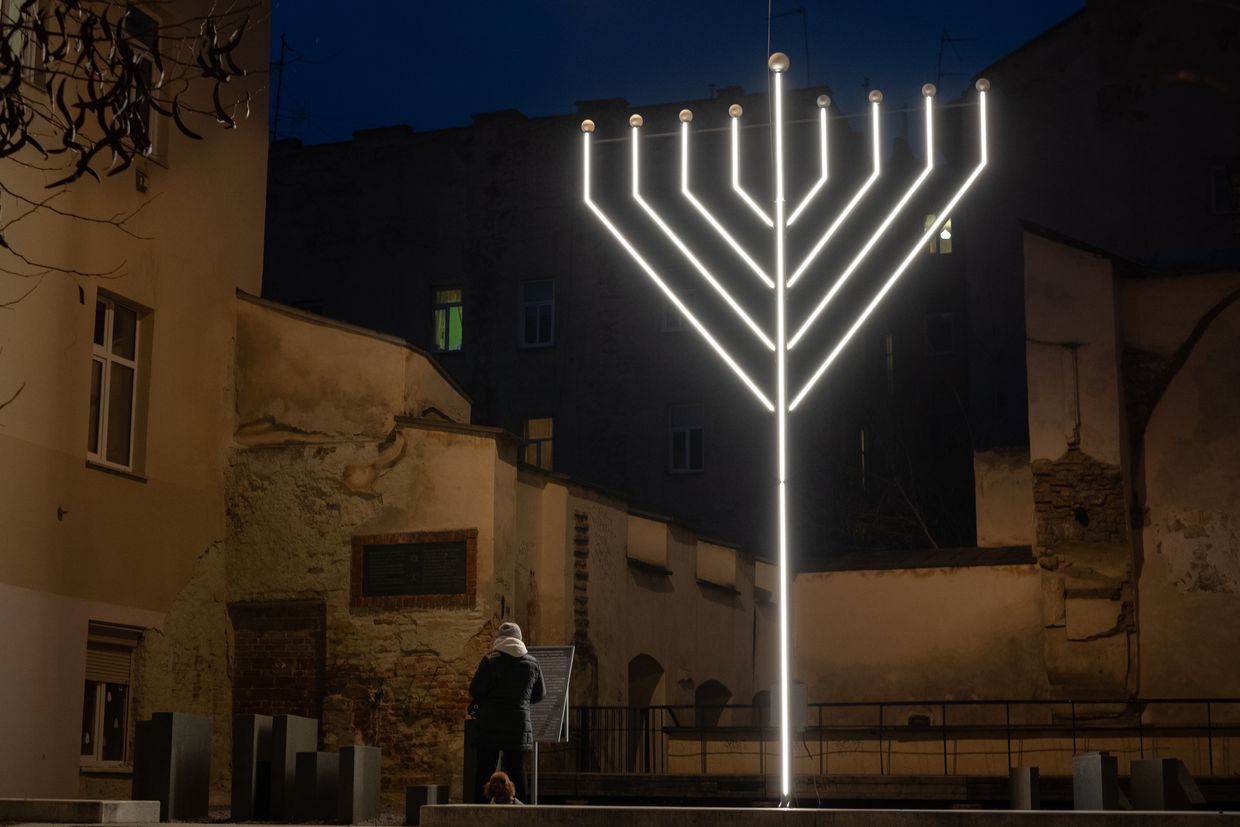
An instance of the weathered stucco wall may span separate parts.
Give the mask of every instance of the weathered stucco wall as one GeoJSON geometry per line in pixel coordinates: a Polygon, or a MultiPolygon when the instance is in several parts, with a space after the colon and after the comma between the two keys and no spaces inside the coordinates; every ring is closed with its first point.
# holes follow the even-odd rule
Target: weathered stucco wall
{"type": "Polygon", "coordinates": [[[237,302],[237,361],[242,367],[237,382],[237,414],[242,435],[254,442],[267,430],[278,431],[277,440],[291,433],[387,436],[397,415],[419,416],[432,407],[456,422],[469,422],[469,403],[423,354],[412,350],[400,340],[324,319],[247,296],[237,302]]]}
{"type": "Polygon", "coordinates": [[[1048,677],[1056,692],[1100,696],[1128,694],[1135,686],[1132,653],[1135,629],[1130,537],[1128,525],[1127,426],[1120,359],[1122,349],[1115,279],[1111,258],[1028,230],[1024,234],[1025,303],[1034,548],[1041,568],[1045,658],[1048,677]]]}
{"type": "Polygon", "coordinates": [[[981,547],[1032,546],[1034,542],[1033,478],[1028,453],[1022,449],[1002,449],[991,451],[980,451],[974,453],[974,478],[975,484],[977,545],[981,547]]]}
{"type": "MultiPolygon", "coordinates": [[[[226,479],[228,535],[226,545],[202,556],[197,575],[178,599],[161,636],[146,648],[146,669],[167,671],[143,693],[142,707],[192,710],[214,717],[213,796],[227,800],[232,713],[289,711],[320,715],[322,748],[366,742],[384,749],[383,793],[389,807],[396,808],[407,784],[448,783],[460,794],[462,732],[469,679],[503,618],[521,622],[529,644],[577,644],[573,697],[576,703],[624,703],[628,696],[628,661],[642,653],[660,659],[674,679],[668,700],[692,704],[696,687],[715,679],[746,702],[752,697],[753,564],[730,550],[708,545],[710,579],[728,580],[726,560],[733,560],[729,587],[698,583],[698,540],[673,526],[653,522],[672,568],[647,584],[629,565],[626,504],[537,469],[517,469],[511,436],[488,429],[393,413],[426,392],[408,386],[407,353],[420,357],[402,345],[243,298],[238,321],[239,428],[226,479]],[[476,530],[476,597],[471,606],[392,609],[354,606],[351,601],[353,538],[369,534],[476,530]],[[175,681],[188,669],[199,678],[175,681]]],[[[462,399],[435,399],[438,411],[469,411],[462,399]]],[[[431,395],[447,393],[434,371],[418,369],[432,380],[431,395]]]]}
{"type": "Polygon", "coordinates": [[[957,568],[803,573],[796,576],[791,618],[796,641],[795,678],[808,686],[810,702],[869,700],[1019,698],[1049,697],[1042,641],[1041,580],[1036,565],[957,568]]]}
{"type": "Polygon", "coordinates": [[[1082,452],[1117,467],[1121,460],[1118,334],[1111,262],[1107,257],[1079,250],[1026,231],[1025,236],[1025,303],[1029,389],[1030,455],[1033,461],[1061,457],[1075,441],[1082,452]]]}
{"type": "Polygon", "coordinates": [[[630,697],[629,663],[640,656],[654,660],[663,674],[652,703],[694,704],[696,688],[712,680],[724,685],[736,703],[748,703],[760,686],[755,686],[754,564],[751,558],[739,557],[735,589],[698,579],[698,538],[673,525],[604,508],[598,503],[573,501],[572,509],[587,515],[589,523],[590,555],[588,598],[591,636],[599,659],[599,704],[643,703],[648,699],[630,697]],[[651,562],[651,551],[665,549],[665,568],[651,562]]]}
{"type": "MultiPolygon", "coordinates": [[[[0,754],[0,796],[74,797],[102,782],[79,769],[88,621],[155,626],[194,574],[198,559],[224,540],[223,469],[232,423],[235,289],[258,292],[261,279],[268,139],[266,82],[259,72],[231,83],[224,100],[252,92],[250,116],[231,131],[191,118],[206,140],[191,140],[163,121],[158,124],[156,158],[134,158],[133,168],[97,182],[89,178],[56,190],[46,190],[48,159],[29,148],[0,162],[5,190],[39,199],[53,194],[59,215],[40,209],[17,223],[7,194],[5,243],[32,261],[53,265],[44,275],[4,252],[0,282],[0,304],[29,295],[5,309],[0,324],[0,400],[13,400],[0,411],[0,587],[26,595],[21,601],[0,595],[0,611],[25,606],[32,613],[0,621],[0,649],[7,674],[23,676],[0,692],[0,728],[10,746],[0,754]],[[134,477],[87,467],[95,300],[104,292],[147,311],[141,321],[134,477]],[[139,211],[121,231],[107,219],[139,211]],[[134,186],[138,169],[147,177],[144,193],[134,186]]],[[[235,54],[238,64],[251,69],[267,65],[268,15],[259,8],[235,54]]],[[[211,5],[205,0],[174,0],[151,11],[169,23],[194,19],[211,5]]],[[[130,779],[121,775],[113,788],[126,791],[130,779]]],[[[146,677],[140,668],[133,686],[138,693],[146,677]]],[[[182,101],[201,103],[200,90],[182,101]]]]}
{"type": "MultiPolygon", "coordinates": [[[[402,426],[390,441],[402,447],[362,489],[350,483],[357,468],[374,468],[389,445],[357,442],[258,446],[238,452],[230,476],[230,517],[235,533],[229,538],[229,603],[314,598],[326,602],[326,652],[321,737],[325,749],[358,743],[379,745],[384,751],[384,795],[395,799],[407,784],[459,781],[461,728],[467,703],[466,687],[478,660],[489,645],[501,599],[512,605],[511,586],[495,574],[510,565],[511,548],[495,539],[497,523],[505,512],[493,499],[498,469],[506,466],[498,458],[494,438],[402,426]],[[352,536],[359,535],[477,529],[477,597],[474,607],[406,610],[366,609],[350,607],[352,536]]],[[[511,536],[511,526],[500,525],[511,536]]]]}
{"type": "Polygon", "coordinates": [[[1240,462],[1240,306],[1238,302],[1218,316],[1204,333],[1154,409],[1144,439],[1146,504],[1143,534],[1144,559],[1139,581],[1141,644],[1140,652],[1141,690],[1148,696],[1233,696],[1240,683],[1240,662],[1233,654],[1240,629],[1240,462]]]}

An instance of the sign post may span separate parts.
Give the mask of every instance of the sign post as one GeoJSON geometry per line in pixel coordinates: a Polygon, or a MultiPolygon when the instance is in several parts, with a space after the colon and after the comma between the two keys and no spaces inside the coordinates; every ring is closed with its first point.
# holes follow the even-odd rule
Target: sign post
{"type": "Polygon", "coordinates": [[[530,708],[534,736],[533,770],[531,787],[532,804],[538,804],[539,743],[563,743],[569,740],[568,692],[575,646],[560,646],[528,647],[528,652],[537,659],[542,670],[545,689],[544,699],[530,708]]]}

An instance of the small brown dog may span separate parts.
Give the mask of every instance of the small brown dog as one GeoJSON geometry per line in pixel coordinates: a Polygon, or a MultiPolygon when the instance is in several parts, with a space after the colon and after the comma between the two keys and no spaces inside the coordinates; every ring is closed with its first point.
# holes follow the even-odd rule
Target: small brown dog
{"type": "Polygon", "coordinates": [[[521,804],[522,802],[516,798],[515,786],[506,773],[501,771],[497,771],[491,775],[484,788],[484,795],[494,804],[521,804]]]}

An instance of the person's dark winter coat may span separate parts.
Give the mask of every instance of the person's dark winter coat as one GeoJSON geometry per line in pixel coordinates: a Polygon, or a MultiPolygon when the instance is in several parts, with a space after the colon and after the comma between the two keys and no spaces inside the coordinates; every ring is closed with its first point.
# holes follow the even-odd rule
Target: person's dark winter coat
{"type": "Polygon", "coordinates": [[[537,660],[526,651],[516,624],[504,624],[492,650],[482,659],[470,684],[469,692],[477,705],[477,742],[480,748],[525,752],[534,750],[534,740],[530,707],[544,698],[545,690],[542,673],[537,660]],[[515,637],[503,634],[508,625],[517,630],[515,637]]]}

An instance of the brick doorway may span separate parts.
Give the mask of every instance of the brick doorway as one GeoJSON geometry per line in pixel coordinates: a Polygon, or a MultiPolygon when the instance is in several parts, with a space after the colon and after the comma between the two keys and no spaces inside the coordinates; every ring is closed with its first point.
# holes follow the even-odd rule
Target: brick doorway
{"type": "Polygon", "coordinates": [[[291,714],[321,720],[326,650],[325,631],[326,608],[324,601],[283,601],[231,603],[228,607],[234,631],[233,713],[270,715],[291,714]]]}

